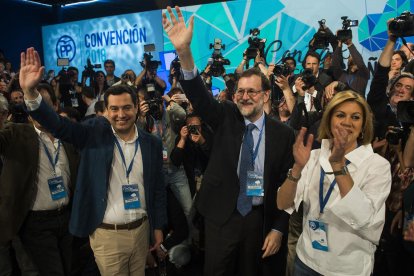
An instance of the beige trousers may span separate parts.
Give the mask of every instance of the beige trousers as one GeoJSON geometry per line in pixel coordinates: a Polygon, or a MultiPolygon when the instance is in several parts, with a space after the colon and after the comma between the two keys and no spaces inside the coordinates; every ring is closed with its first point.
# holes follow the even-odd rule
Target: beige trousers
{"type": "Polygon", "coordinates": [[[109,230],[98,228],[95,231],[90,237],[90,244],[94,254],[97,265],[102,276],[112,276],[116,275],[123,276],[131,275],[138,276],[145,276],[145,269],[146,259],[149,248],[149,223],[147,219],[140,227],[132,230],[109,230]]]}

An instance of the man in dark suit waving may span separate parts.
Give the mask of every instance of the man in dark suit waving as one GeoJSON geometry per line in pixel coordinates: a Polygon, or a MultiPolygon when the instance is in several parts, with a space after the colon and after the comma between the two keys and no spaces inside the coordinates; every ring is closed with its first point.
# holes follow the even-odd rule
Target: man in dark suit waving
{"type": "Polygon", "coordinates": [[[208,92],[196,69],[190,47],[193,30],[194,19],[190,17],[188,29],[185,25],[181,10],[176,6],[177,18],[169,8],[170,21],[163,13],[163,26],[179,56],[183,72],[184,80],[180,82],[195,111],[214,129],[215,135],[209,163],[204,176],[202,186],[197,198],[197,208],[206,219],[206,240],[205,275],[261,275],[284,275],[285,267],[285,240],[287,233],[288,215],[276,208],[275,197],[278,188],[285,178],[293,160],[292,153],[292,146],[294,142],[294,135],[292,130],[282,124],[272,120],[265,115],[262,105],[269,100],[270,84],[268,80],[260,71],[253,69],[245,71],[239,79],[235,93],[235,104],[230,102],[218,103],[208,92]]]}
{"type": "Polygon", "coordinates": [[[43,74],[45,68],[41,66],[39,55],[33,48],[29,48],[21,57],[20,84],[25,94],[26,103],[32,117],[39,122],[56,137],[69,142],[82,151],[69,229],[72,234],[82,237],[89,236],[96,262],[102,275],[144,275],[146,258],[149,246],[149,236],[153,237],[153,250],[157,249],[163,241],[162,229],[166,223],[166,194],[162,174],[162,149],[160,140],[136,128],[135,123],[138,109],[136,92],[128,86],[113,86],[105,92],[104,100],[108,116],[89,120],[82,124],[74,123],[67,119],[59,116],[46,104],[35,88],[43,74]]]}

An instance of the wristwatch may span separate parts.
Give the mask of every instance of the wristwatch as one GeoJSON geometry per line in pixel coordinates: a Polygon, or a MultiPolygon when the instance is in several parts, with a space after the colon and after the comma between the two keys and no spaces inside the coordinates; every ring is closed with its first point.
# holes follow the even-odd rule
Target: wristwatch
{"type": "Polygon", "coordinates": [[[287,179],[288,179],[296,183],[300,180],[301,176],[300,174],[298,177],[294,177],[292,174],[292,169],[293,168],[289,169],[287,175],[287,179]]]}
{"type": "Polygon", "coordinates": [[[337,171],[333,171],[333,174],[336,176],[342,175],[346,175],[350,173],[349,172],[347,166],[344,166],[340,169],[342,170],[337,171]]]}

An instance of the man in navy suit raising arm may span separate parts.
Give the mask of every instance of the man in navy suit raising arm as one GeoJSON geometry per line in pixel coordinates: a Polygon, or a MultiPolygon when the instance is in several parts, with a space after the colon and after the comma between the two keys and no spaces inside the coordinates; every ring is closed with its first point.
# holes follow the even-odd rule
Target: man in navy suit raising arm
{"type": "Polygon", "coordinates": [[[154,243],[150,250],[156,250],[163,241],[162,227],[166,224],[166,197],[162,172],[162,151],[161,142],[154,137],[136,128],[135,121],[138,109],[136,94],[130,87],[121,85],[111,87],[105,92],[104,99],[108,116],[90,120],[82,124],[72,122],[58,115],[46,105],[35,88],[43,76],[44,69],[41,65],[39,55],[32,47],[25,52],[21,54],[20,84],[24,92],[26,103],[31,115],[56,137],[69,142],[81,150],[81,158],[73,204],[72,214],[69,228],[71,233],[80,237],[89,235],[96,262],[102,275],[144,275],[146,256],[148,252],[150,233],[154,243]]]}

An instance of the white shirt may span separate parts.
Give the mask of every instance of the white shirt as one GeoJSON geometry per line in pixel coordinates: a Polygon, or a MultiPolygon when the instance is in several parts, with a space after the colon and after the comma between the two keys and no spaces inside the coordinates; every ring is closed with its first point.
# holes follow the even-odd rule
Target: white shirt
{"type": "Polygon", "coordinates": [[[67,196],[58,200],[52,200],[52,199],[48,183],[48,179],[55,177],[53,173],[53,167],[46,154],[43,144],[45,144],[53,160],[56,156],[59,140],[55,138],[53,142],[50,139],[46,134],[35,127],[35,130],[38,135],[39,143],[39,159],[37,175],[37,194],[32,208],[31,209],[35,211],[44,210],[55,210],[69,203],[69,191],[68,187],[70,179],[70,173],[69,164],[63,145],[61,145],[57,163],[55,168],[56,176],[62,176],[67,196]]]}
{"type": "MultiPolygon", "coordinates": [[[[370,275],[373,269],[374,255],[385,221],[385,201],[390,191],[391,185],[391,175],[389,162],[373,152],[371,145],[360,146],[345,156],[351,163],[347,166],[354,183],[354,187],[342,199],[336,184],[320,219],[329,226],[327,232],[328,252],[313,249],[310,236],[309,220],[316,220],[319,215],[319,196],[320,174],[321,166],[325,172],[333,172],[328,160],[330,153],[330,140],[323,140],[321,148],[313,151],[298,183],[294,203],[296,211],[303,200],[303,231],[298,241],[296,252],[301,261],[311,268],[319,273],[327,276],[362,275],[370,275]]],[[[334,179],[334,175],[326,174],[324,182],[324,197],[330,184],[334,179]]],[[[293,208],[285,211],[293,211],[293,208]]]]}
{"type": "MultiPolygon", "coordinates": [[[[319,92],[315,89],[313,93],[312,94],[307,91],[305,91],[304,97],[304,101],[306,108],[307,111],[316,111],[315,104],[314,106],[314,101],[318,93],[319,92]]],[[[292,88],[293,93],[297,93],[297,90],[295,84],[292,88]]]]}
{"type": "MultiPolygon", "coordinates": [[[[140,204],[142,208],[125,210],[122,189],[122,185],[127,185],[126,170],[119,151],[115,143],[114,146],[114,153],[109,182],[107,206],[103,220],[104,223],[115,224],[125,224],[137,220],[146,215],[146,208],[143,173],[141,146],[139,145],[129,177],[129,184],[138,184],[140,204]]],[[[138,131],[135,126],[135,137],[131,140],[126,142],[119,138],[112,127],[113,132],[121,147],[125,158],[127,168],[128,167],[134,155],[135,149],[135,142],[138,137],[138,131]]]]}

